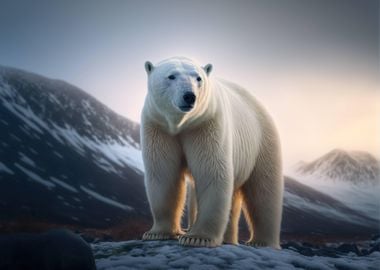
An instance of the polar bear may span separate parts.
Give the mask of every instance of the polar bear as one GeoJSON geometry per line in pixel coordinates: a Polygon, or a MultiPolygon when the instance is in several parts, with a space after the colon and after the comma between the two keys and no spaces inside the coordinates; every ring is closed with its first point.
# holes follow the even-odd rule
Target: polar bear
{"type": "Polygon", "coordinates": [[[147,60],[145,67],[148,77],[148,90],[141,117],[141,143],[145,174],[145,186],[153,218],[153,227],[143,235],[143,240],[158,240],[179,238],[180,245],[214,247],[224,243],[237,244],[239,219],[242,208],[249,227],[251,236],[247,244],[280,248],[279,243],[283,195],[283,181],[279,138],[271,118],[260,104],[248,91],[237,85],[210,75],[213,68],[211,64],[201,67],[196,61],[183,57],[175,57],[162,61],[155,66],[147,60]],[[190,177],[195,190],[191,222],[191,226],[185,234],[181,228],[181,222],[186,194],[186,177],[190,177]]]}

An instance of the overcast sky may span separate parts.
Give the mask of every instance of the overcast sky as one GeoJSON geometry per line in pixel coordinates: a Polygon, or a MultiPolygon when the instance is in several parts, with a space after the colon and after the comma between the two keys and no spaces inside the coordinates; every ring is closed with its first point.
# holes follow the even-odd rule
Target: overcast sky
{"type": "Polygon", "coordinates": [[[214,65],[213,76],[223,77],[240,84],[250,90],[266,107],[275,120],[281,135],[286,168],[300,160],[311,160],[334,148],[368,151],[378,156],[380,148],[379,41],[379,0],[332,0],[188,1],[106,1],[0,0],[0,64],[24,69],[50,77],[64,80],[78,86],[93,95],[118,113],[138,122],[146,91],[146,76],[143,65],[147,59],[154,63],[172,56],[181,55],[194,58],[203,64],[210,63],[214,65]]]}

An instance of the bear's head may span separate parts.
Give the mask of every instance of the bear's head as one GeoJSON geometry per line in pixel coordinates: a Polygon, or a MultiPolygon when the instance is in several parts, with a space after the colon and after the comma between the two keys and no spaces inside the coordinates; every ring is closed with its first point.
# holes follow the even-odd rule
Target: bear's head
{"type": "Polygon", "coordinates": [[[145,69],[148,75],[148,95],[150,100],[161,114],[170,115],[184,115],[196,110],[199,105],[206,99],[209,82],[209,78],[208,77],[212,69],[211,63],[203,67],[198,64],[193,60],[182,57],[175,57],[162,61],[154,66],[151,62],[147,61],[145,64],[145,69]]]}

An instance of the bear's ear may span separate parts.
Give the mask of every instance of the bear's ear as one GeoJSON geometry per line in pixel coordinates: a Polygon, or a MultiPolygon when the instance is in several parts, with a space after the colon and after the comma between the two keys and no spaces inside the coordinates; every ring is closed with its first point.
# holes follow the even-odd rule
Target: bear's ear
{"type": "Polygon", "coordinates": [[[212,64],[207,64],[207,65],[203,67],[203,68],[207,75],[209,75],[211,72],[213,68],[212,64]]]}
{"type": "Polygon", "coordinates": [[[153,71],[154,67],[153,65],[150,61],[146,61],[145,64],[145,69],[148,75],[153,71]]]}

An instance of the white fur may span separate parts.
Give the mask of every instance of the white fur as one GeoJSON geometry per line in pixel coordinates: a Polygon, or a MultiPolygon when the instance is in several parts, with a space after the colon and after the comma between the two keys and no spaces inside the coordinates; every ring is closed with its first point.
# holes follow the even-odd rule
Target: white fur
{"type": "Polygon", "coordinates": [[[177,57],[160,62],[155,67],[148,61],[145,66],[148,74],[148,94],[146,98],[141,121],[142,150],[146,174],[145,179],[146,188],[154,222],[152,229],[143,235],[143,239],[162,239],[175,238],[180,235],[180,244],[195,246],[217,246],[224,242],[237,244],[238,234],[238,223],[242,205],[252,235],[248,244],[279,248],[279,239],[282,209],[283,178],[281,170],[280,147],[278,137],[272,121],[263,108],[249,92],[234,84],[211,76],[212,65],[207,65],[203,68],[194,61],[187,58],[177,57]],[[193,179],[194,192],[190,194],[191,201],[190,230],[185,234],[181,231],[180,223],[185,199],[186,184],[185,179],[186,175],[193,179]],[[192,91],[196,97],[194,108],[188,112],[184,112],[179,108],[183,102],[183,93],[192,91]],[[175,80],[167,79],[171,74],[175,74],[175,80]],[[199,75],[201,82],[195,80],[199,75]]]}

